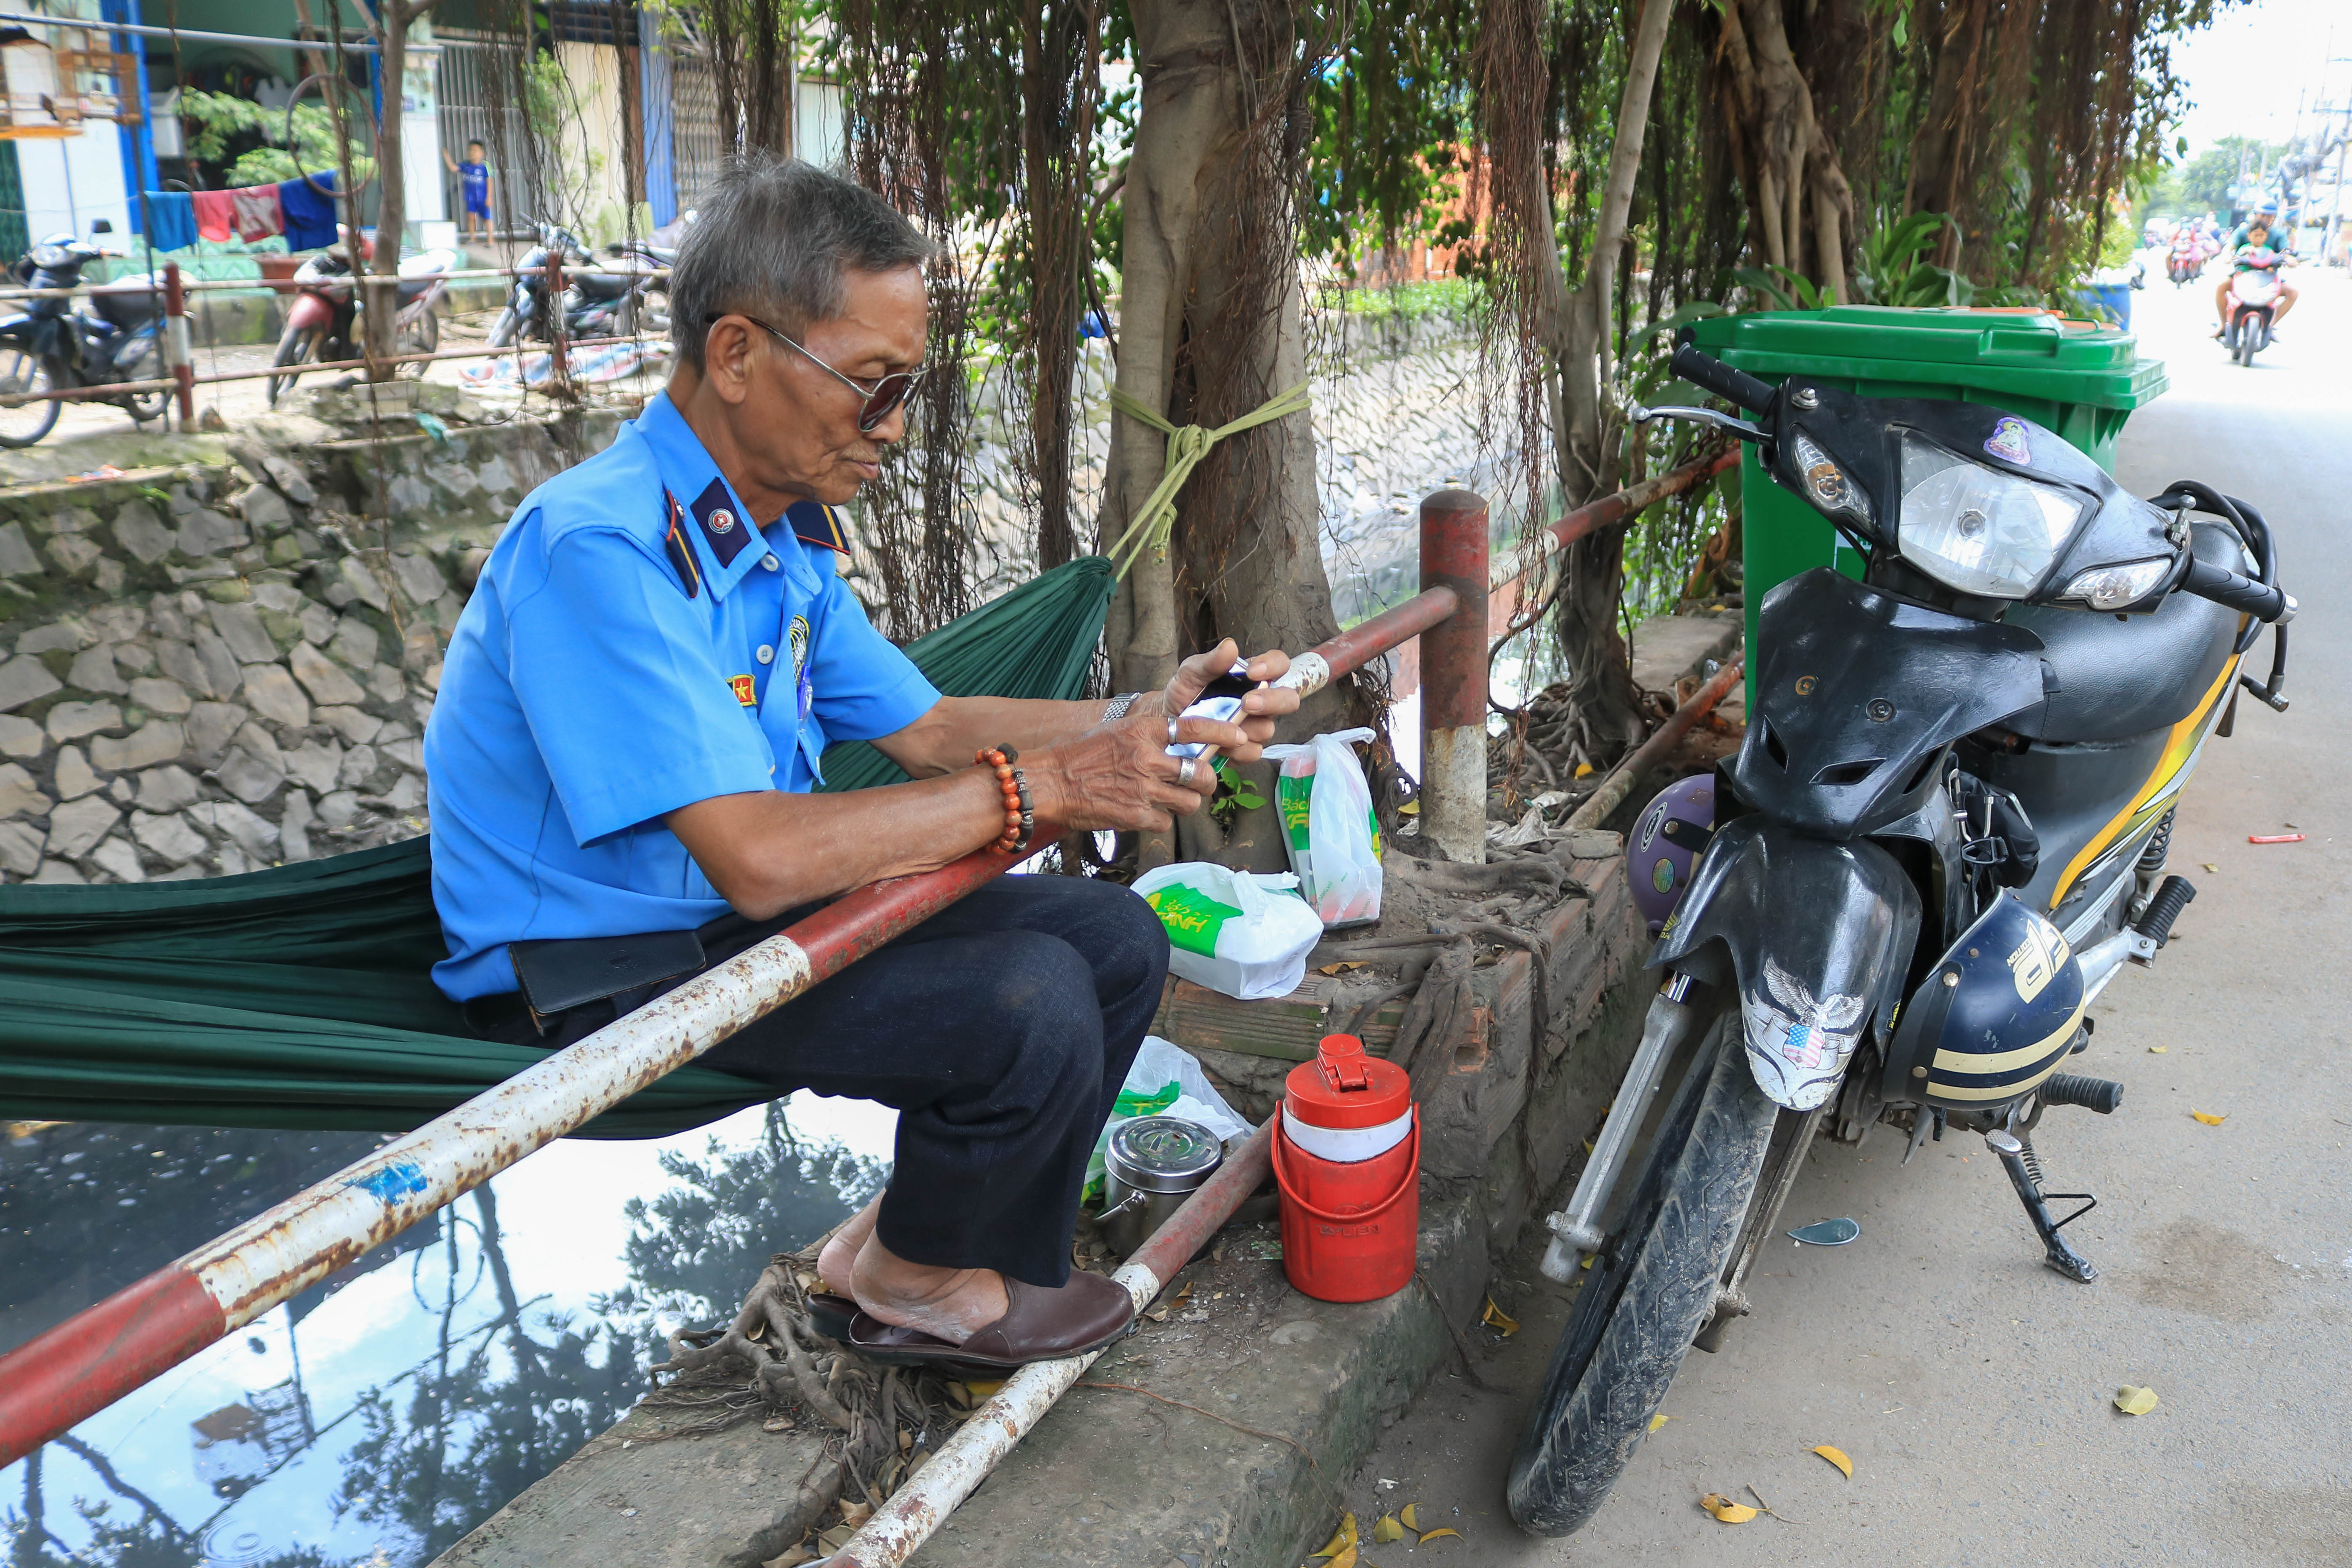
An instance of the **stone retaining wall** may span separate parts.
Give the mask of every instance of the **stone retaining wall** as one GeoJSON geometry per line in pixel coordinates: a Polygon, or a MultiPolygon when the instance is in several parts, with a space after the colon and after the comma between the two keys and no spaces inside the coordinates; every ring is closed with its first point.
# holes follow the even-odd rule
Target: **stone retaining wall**
{"type": "Polygon", "coordinates": [[[0,869],[11,881],[123,882],[221,874],[364,847],[425,829],[422,732],[470,573],[517,500],[564,460],[547,427],[452,429],[446,442],[419,436],[367,462],[333,428],[287,423],[286,434],[327,437],[274,445],[232,439],[229,459],[134,470],[117,479],[16,488],[0,501],[0,869]],[[397,519],[366,516],[385,489],[397,491],[397,519]]]}

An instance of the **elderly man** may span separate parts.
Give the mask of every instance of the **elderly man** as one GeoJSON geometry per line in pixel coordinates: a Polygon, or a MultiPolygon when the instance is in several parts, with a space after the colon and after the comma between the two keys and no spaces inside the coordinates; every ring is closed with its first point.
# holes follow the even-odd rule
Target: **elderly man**
{"type": "MultiPolygon", "coordinates": [[[[1028,850],[1032,818],[1075,830],[1164,828],[1213,789],[1212,770],[1166,754],[1172,737],[1253,759],[1296,694],[1254,689],[1238,724],[1172,720],[1236,657],[1231,643],[1187,662],[1164,691],[1087,703],[943,697],[868,622],[835,570],[839,514],[904,431],[901,406],[922,373],[929,243],[872,193],[798,163],[755,159],[731,166],[690,232],[671,281],[677,368],[667,388],[600,454],[533,491],[499,538],[453,638],[426,742],[436,898],[450,952],[434,976],[483,1035],[555,1047],[578,1038],[851,888],[938,868],[991,845],[1011,858],[1028,850]],[[828,742],[870,740],[914,781],[856,793],[813,794],[828,742]]],[[[1153,911],[1123,887],[1072,877],[1010,877],[992,884],[724,1042],[703,1061],[776,1089],[873,1098],[901,1111],[890,1187],[829,1244],[822,1266],[853,1342],[887,1357],[1004,1366],[1093,1349],[1123,1332],[1131,1314],[1123,1289],[1069,1268],[1068,1244],[1087,1158],[1160,994],[1167,942],[1153,911]]],[[[1248,661],[1259,682],[1287,670],[1282,653],[1248,661]]]]}

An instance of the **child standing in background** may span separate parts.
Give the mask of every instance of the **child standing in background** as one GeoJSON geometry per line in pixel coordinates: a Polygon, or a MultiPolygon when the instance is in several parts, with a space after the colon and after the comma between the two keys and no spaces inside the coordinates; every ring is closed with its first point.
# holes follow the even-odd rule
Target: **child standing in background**
{"type": "Polygon", "coordinates": [[[490,174],[486,159],[486,144],[478,139],[467,142],[467,158],[463,163],[451,161],[445,148],[443,153],[445,165],[459,177],[466,237],[470,241],[475,237],[478,222],[480,237],[486,242],[490,238],[490,174]]]}

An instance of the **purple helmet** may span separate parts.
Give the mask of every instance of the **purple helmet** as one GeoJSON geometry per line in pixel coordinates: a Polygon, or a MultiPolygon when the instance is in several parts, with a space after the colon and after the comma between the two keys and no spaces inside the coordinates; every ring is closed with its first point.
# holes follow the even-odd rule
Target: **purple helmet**
{"type": "Polygon", "coordinates": [[[1713,835],[1715,781],[1713,773],[1702,773],[1675,781],[1662,791],[1640,814],[1627,841],[1628,873],[1633,900],[1644,916],[1650,934],[1657,936],[1682,900],[1697,862],[1713,835]]]}

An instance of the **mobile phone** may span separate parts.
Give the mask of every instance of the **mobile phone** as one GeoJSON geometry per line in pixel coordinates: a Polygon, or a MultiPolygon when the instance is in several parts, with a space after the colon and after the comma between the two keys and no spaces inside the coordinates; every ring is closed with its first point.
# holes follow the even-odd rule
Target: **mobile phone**
{"type": "Polygon", "coordinates": [[[1245,662],[1236,662],[1228,672],[1211,680],[1201,694],[1201,700],[1223,697],[1241,697],[1261,684],[1249,679],[1245,662]]]}

